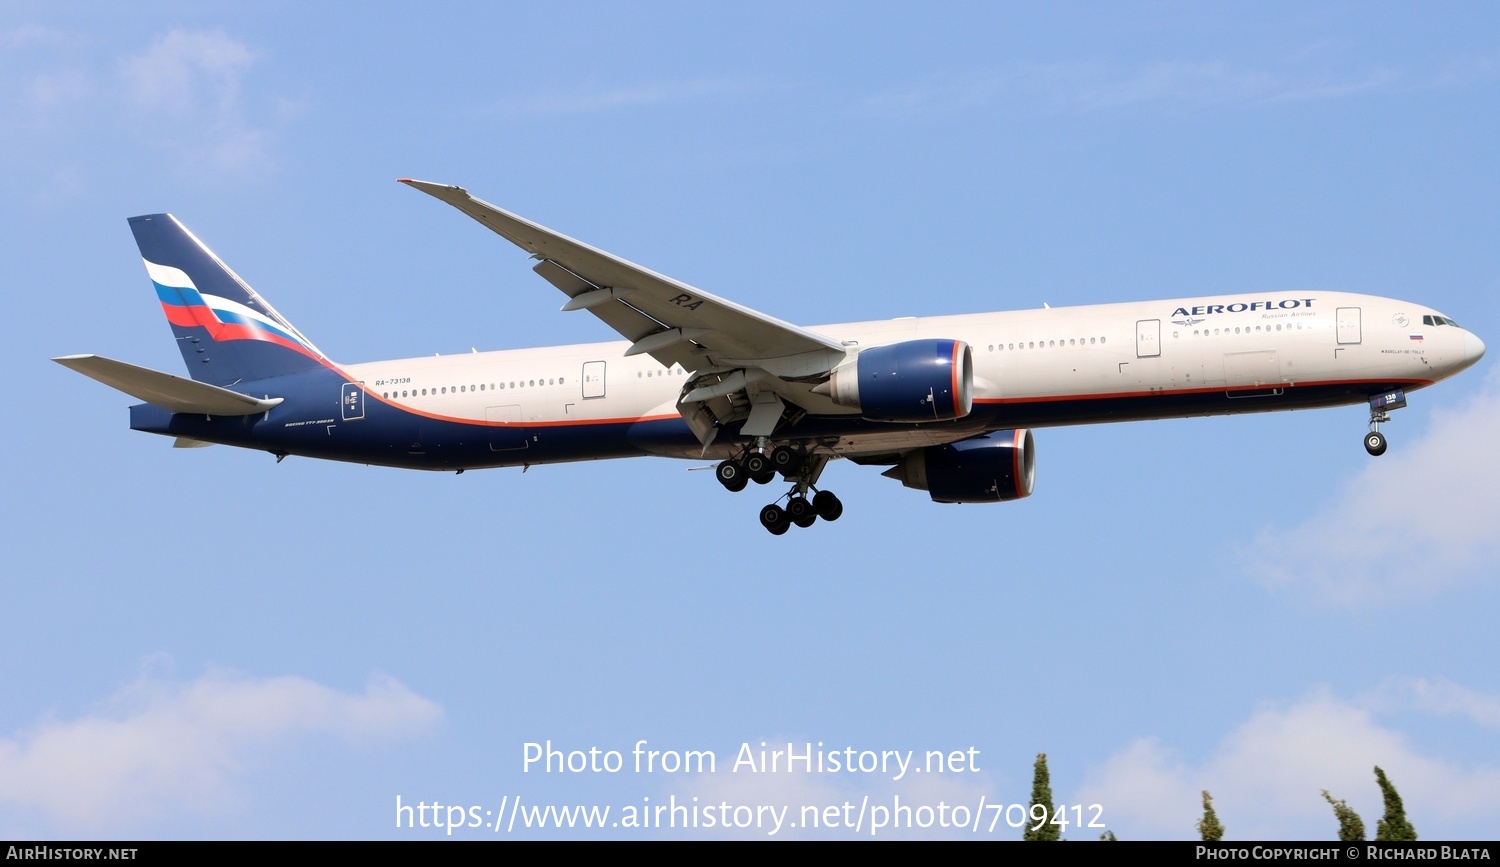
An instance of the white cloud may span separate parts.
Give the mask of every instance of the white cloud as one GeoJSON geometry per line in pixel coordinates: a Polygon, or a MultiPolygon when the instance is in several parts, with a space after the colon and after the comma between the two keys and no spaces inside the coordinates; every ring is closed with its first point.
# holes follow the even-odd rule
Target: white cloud
{"type": "MultiPolygon", "coordinates": [[[[29,180],[78,172],[70,163],[82,145],[105,139],[146,151],[146,164],[202,179],[231,179],[260,174],[272,166],[275,132],[298,114],[301,104],[252,88],[252,74],[260,58],[256,51],[219,30],[172,30],[133,50],[109,51],[108,43],[80,34],[31,26],[0,31],[0,83],[0,108],[8,122],[0,125],[0,156],[23,168],[12,174],[29,180]]],[[[27,183],[27,194],[50,202],[70,197],[70,185],[27,183]]]]}
{"type": "Polygon", "coordinates": [[[50,111],[84,101],[93,94],[93,84],[82,70],[66,69],[56,72],[41,72],[34,75],[25,85],[23,95],[24,101],[39,111],[50,111]]]}
{"type": "Polygon", "coordinates": [[[1314,516],[1296,528],[1263,530],[1245,554],[1249,571],[1269,587],[1307,590],[1337,604],[1351,606],[1384,602],[1465,582],[1495,579],[1490,563],[1500,552],[1500,449],[1495,448],[1495,432],[1500,430],[1500,367],[1492,368],[1483,391],[1461,410],[1435,414],[1431,429],[1417,441],[1404,442],[1370,465],[1314,516]]]}
{"type": "Polygon", "coordinates": [[[318,733],[355,743],[404,737],[434,726],[443,716],[442,708],[386,676],[372,676],[363,694],[344,693],[298,677],[252,679],[214,672],[186,684],[143,679],[110,699],[97,713],[70,721],[48,720],[13,738],[0,739],[0,803],[37,811],[63,829],[85,830],[123,826],[174,810],[207,812],[233,795],[233,776],[253,765],[254,756],[274,742],[318,733]]]}
{"type": "Polygon", "coordinates": [[[156,39],[143,53],[126,59],[120,66],[125,98],[139,114],[138,120],[150,134],[192,160],[218,170],[258,169],[269,161],[267,132],[250,124],[241,96],[242,82],[256,60],[256,54],[221,31],[196,31],[174,30],[156,39]]]}
{"type": "Polygon", "coordinates": [[[1238,68],[1221,61],[1203,62],[1167,61],[1157,63],[1119,75],[1101,74],[1084,78],[1070,93],[1062,94],[1084,108],[1108,108],[1147,102],[1165,102],[1202,106],[1229,103],[1296,101],[1334,98],[1394,86],[1402,77],[1392,70],[1376,69],[1356,73],[1284,72],[1238,68]]]}
{"type": "Polygon", "coordinates": [[[201,32],[174,30],[156,39],[145,52],[126,61],[122,70],[128,85],[127,95],[141,103],[176,110],[189,110],[207,103],[224,110],[237,101],[240,80],[253,64],[256,56],[243,45],[231,39],[221,31],[201,32]]]}
{"type": "Polygon", "coordinates": [[[1436,827],[1446,836],[1482,836],[1490,832],[1489,818],[1500,812],[1500,766],[1453,765],[1419,753],[1402,733],[1380,725],[1360,705],[1319,692],[1292,706],[1263,708],[1223,739],[1213,754],[1200,763],[1190,763],[1156,739],[1141,739],[1129,745],[1090,775],[1074,800],[1104,805],[1106,818],[1123,839],[1191,839],[1196,836],[1195,823],[1202,814],[1200,791],[1209,790],[1228,839],[1334,839],[1337,821],[1319,793],[1326,789],[1358,811],[1371,835],[1383,809],[1372,769],[1379,764],[1395,784],[1419,833],[1436,827]]]}
{"type": "Polygon", "coordinates": [[[0,45],[13,50],[64,47],[77,45],[84,40],[77,34],[67,31],[34,24],[24,24],[19,26],[0,30],[0,45]]]}
{"type": "Polygon", "coordinates": [[[1500,696],[1487,695],[1461,686],[1445,679],[1406,678],[1394,677],[1386,681],[1366,699],[1366,705],[1375,710],[1391,710],[1404,709],[1415,710],[1438,716],[1459,716],[1485,728],[1500,729],[1500,696]]]}

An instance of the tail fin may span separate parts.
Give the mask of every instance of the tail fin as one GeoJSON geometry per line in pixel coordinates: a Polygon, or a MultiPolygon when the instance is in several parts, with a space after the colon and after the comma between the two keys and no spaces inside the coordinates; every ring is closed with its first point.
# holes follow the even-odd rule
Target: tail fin
{"type": "Polygon", "coordinates": [[[285,375],[330,365],[326,357],[169,213],[130,218],[130,224],[147,270],[193,380],[222,386],[285,375]]]}

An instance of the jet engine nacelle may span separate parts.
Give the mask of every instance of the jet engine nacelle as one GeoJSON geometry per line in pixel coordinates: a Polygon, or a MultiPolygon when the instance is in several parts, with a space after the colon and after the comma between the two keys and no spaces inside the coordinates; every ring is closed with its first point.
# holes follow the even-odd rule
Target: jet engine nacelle
{"type": "Polygon", "coordinates": [[[906,454],[900,463],[882,475],[900,480],[908,487],[929,491],[932,501],[947,503],[981,503],[1013,500],[1029,496],[1033,491],[1035,462],[1033,438],[1030,430],[1008,430],[989,433],[949,444],[914,450],[906,454]]]}
{"type": "Polygon", "coordinates": [[[972,351],[965,341],[951,339],[910,341],[865,349],[852,360],[841,365],[833,371],[828,384],[815,390],[828,394],[836,404],[857,409],[864,418],[875,421],[904,422],[944,421],[966,417],[972,409],[973,383],[972,351]]]}

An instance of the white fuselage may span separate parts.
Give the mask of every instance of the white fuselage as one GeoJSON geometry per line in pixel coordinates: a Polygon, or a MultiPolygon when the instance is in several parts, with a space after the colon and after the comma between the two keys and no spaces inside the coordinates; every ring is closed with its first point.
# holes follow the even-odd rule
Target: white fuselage
{"type": "MultiPolygon", "coordinates": [[[[1461,327],[1430,324],[1436,312],[1422,305],[1372,296],[1318,290],[1038,309],[937,317],[914,317],[813,327],[808,329],[842,342],[851,350],[924,338],[963,339],[973,348],[975,410],[1011,407],[1015,421],[1035,426],[1354,403],[1386,387],[1418,388],[1453,374],[1476,361],[1484,345],[1461,327]],[[1054,419],[1026,408],[1060,402],[1084,408],[1054,419]],[[1329,388],[1327,399],[1284,403],[1277,398],[1329,388]],[[1189,395],[1247,398],[1234,402],[1183,402],[1189,395]]],[[[370,397],[422,416],[448,421],[551,426],[676,418],[676,403],[691,373],[675,365],[669,368],[644,355],[625,357],[626,341],[417,358],[349,365],[342,369],[362,383],[370,397]]],[[[972,433],[966,425],[890,426],[887,433],[864,422],[833,450],[914,447],[953,440],[972,433]]],[[[827,415],[859,416],[829,403],[827,415]]]]}

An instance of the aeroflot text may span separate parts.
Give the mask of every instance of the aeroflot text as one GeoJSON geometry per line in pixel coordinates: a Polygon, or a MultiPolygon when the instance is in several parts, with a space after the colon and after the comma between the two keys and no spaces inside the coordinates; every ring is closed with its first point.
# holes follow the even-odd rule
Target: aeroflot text
{"type": "Polygon", "coordinates": [[[1277,301],[1238,302],[1227,304],[1202,305],[1191,308],[1179,307],[1173,311],[1172,316],[1199,316],[1218,313],[1234,313],[1260,310],[1310,308],[1315,299],[1288,299],[1277,301]]]}
{"type": "MultiPolygon", "coordinates": [[[[977,748],[925,751],[919,764],[916,750],[861,750],[851,746],[826,749],[823,742],[772,744],[762,741],[755,746],[745,741],[737,751],[728,771],[735,773],[821,773],[880,774],[899,781],[909,773],[971,773],[979,771],[977,748]]],[[[717,773],[719,761],[712,750],[656,750],[644,739],[637,742],[628,757],[618,750],[587,749],[555,750],[551,741],[523,743],[523,772],[568,773],[619,773],[627,769],[635,773],[717,773]]]]}

